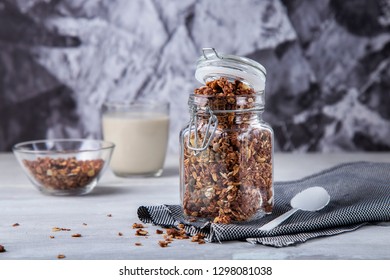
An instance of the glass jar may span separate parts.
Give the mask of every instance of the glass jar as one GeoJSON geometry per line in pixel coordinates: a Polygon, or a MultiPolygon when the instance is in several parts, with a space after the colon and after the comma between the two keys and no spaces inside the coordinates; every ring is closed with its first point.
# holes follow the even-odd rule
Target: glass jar
{"type": "Polygon", "coordinates": [[[217,223],[229,223],[249,220],[271,212],[273,207],[273,132],[271,127],[261,119],[264,108],[264,92],[266,71],[262,65],[252,60],[236,56],[219,54],[213,49],[203,49],[203,56],[198,60],[195,78],[206,85],[196,89],[190,96],[188,103],[191,115],[189,124],[180,132],[181,152],[180,177],[180,187],[181,201],[185,218],[190,221],[211,221],[217,223]]]}

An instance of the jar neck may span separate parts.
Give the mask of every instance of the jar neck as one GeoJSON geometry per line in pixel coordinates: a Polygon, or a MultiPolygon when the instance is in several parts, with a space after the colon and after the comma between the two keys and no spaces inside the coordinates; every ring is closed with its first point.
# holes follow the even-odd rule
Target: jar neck
{"type": "Polygon", "coordinates": [[[263,92],[250,95],[243,95],[221,96],[215,95],[211,96],[205,95],[191,94],[188,101],[189,108],[191,112],[200,113],[204,113],[208,114],[208,111],[212,110],[214,114],[235,113],[239,114],[244,113],[262,113],[265,105],[263,92]]]}
{"type": "Polygon", "coordinates": [[[209,122],[210,118],[214,115],[218,122],[218,127],[225,127],[238,125],[245,124],[254,124],[258,123],[262,121],[262,115],[263,111],[259,111],[243,112],[229,112],[221,113],[207,112],[209,113],[203,112],[198,112],[193,115],[193,118],[196,117],[198,123],[202,125],[209,122]]]}
{"type": "Polygon", "coordinates": [[[262,120],[262,114],[264,110],[264,95],[262,94],[241,95],[223,96],[214,95],[212,96],[193,94],[189,98],[189,103],[188,101],[191,116],[191,120],[196,118],[200,125],[201,124],[208,123],[212,117],[217,120],[219,127],[224,126],[230,126],[244,124],[250,124],[257,123],[262,120]]]}

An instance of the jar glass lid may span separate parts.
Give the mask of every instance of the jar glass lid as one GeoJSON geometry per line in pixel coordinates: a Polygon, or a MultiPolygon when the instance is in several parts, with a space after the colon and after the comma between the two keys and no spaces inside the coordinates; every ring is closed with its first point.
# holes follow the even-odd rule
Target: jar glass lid
{"type": "Polygon", "coordinates": [[[218,53],[214,48],[203,48],[203,56],[200,57],[197,62],[197,68],[195,74],[195,78],[200,82],[204,84],[210,79],[212,79],[218,76],[222,77],[224,76],[237,78],[254,88],[255,91],[263,91],[265,87],[266,73],[266,69],[259,63],[251,59],[243,57],[218,53]]]}

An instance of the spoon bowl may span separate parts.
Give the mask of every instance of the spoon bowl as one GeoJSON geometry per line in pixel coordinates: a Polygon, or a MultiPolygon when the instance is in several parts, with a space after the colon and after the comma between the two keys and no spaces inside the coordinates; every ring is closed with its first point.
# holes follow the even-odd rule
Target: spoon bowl
{"type": "Polygon", "coordinates": [[[304,190],[294,196],[291,200],[290,204],[293,208],[297,208],[301,210],[308,211],[316,211],[320,210],[326,206],[330,202],[330,197],[328,193],[324,188],[317,186],[311,187],[304,190]]]}
{"type": "Polygon", "coordinates": [[[327,191],[323,188],[318,186],[314,186],[306,189],[297,194],[291,199],[290,204],[293,208],[291,210],[285,213],[268,223],[259,228],[260,230],[267,231],[271,230],[280,224],[288,218],[298,210],[309,211],[317,211],[322,209],[328,204],[330,200],[330,196],[327,191]]]}

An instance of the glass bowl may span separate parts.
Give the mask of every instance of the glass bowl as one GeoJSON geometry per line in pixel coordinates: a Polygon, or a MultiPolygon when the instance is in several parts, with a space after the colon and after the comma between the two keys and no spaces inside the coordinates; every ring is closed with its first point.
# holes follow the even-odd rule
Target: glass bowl
{"type": "Polygon", "coordinates": [[[54,139],[50,140],[43,140],[31,141],[19,143],[13,146],[13,151],[18,161],[32,183],[43,193],[53,195],[83,195],[92,191],[97,184],[109,163],[115,145],[110,142],[98,140],[82,139],[54,139]]]}

